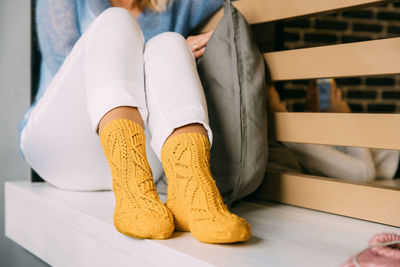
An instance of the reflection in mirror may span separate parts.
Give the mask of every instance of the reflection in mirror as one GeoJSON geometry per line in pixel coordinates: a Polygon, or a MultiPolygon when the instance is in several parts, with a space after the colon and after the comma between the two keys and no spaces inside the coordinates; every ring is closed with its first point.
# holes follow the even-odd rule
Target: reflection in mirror
{"type": "Polygon", "coordinates": [[[302,80],[292,81],[288,81],[277,83],[276,87],[282,100],[286,103],[288,112],[329,112],[340,113],[344,112],[363,113],[400,113],[400,75],[384,75],[386,76],[353,77],[330,79],[302,80]],[[347,102],[346,106],[343,102],[347,102]]]}
{"type": "MultiPolygon", "coordinates": [[[[279,23],[275,36],[280,35],[275,44],[275,49],[284,50],[364,41],[396,37],[400,37],[400,1],[387,4],[348,11],[335,12],[325,15],[298,19],[279,23]]],[[[400,75],[388,75],[376,77],[352,77],[336,79],[337,85],[341,92],[343,98],[348,104],[352,112],[385,113],[400,113],[400,75]]],[[[310,108],[310,100],[307,102],[309,84],[309,80],[286,81],[275,85],[280,95],[286,103],[288,111],[299,112],[306,112],[316,108],[315,102],[310,108]]],[[[325,103],[323,99],[312,99],[316,102],[325,103]]]]}
{"type": "MultiPolygon", "coordinates": [[[[364,182],[392,186],[400,188],[400,170],[399,165],[400,155],[400,151],[396,150],[375,149],[355,147],[334,146],[314,144],[293,143],[281,142],[283,143],[274,142],[270,146],[269,170],[297,172],[332,178],[343,179],[355,182],[364,182]]],[[[341,112],[342,113],[350,112],[350,108],[346,101],[342,98],[340,91],[337,87],[335,81],[329,79],[322,82],[330,84],[330,100],[320,105],[331,109],[323,111],[341,112]]],[[[274,84],[268,85],[268,110],[276,112],[288,112],[287,103],[281,100],[274,84]]],[[[308,93],[307,99],[314,99],[314,95],[318,95],[318,82],[310,82],[308,86],[313,93],[308,93]]],[[[320,111],[319,103],[311,103],[310,107],[320,111]]]]}
{"type": "MultiPolygon", "coordinates": [[[[374,76],[352,77],[311,80],[297,80],[273,83],[268,86],[268,107],[270,111],[281,112],[295,112],[374,113],[400,113],[400,75],[387,75],[383,76],[374,76]]],[[[257,41],[262,52],[276,51],[373,40],[396,37],[400,37],[400,0],[388,4],[348,11],[342,11],[276,23],[273,27],[266,25],[257,25],[253,27],[257,41]],[[268,36],[259,33],[266,30],[274,36],[273,42],[266,42],[268,36]]],[[[400,170],[399,165],[400,151],[324,145],[274,142],[269,144],[269,170],[294,172],[364,183],[377,184],[400,188],[400,170]]]]}

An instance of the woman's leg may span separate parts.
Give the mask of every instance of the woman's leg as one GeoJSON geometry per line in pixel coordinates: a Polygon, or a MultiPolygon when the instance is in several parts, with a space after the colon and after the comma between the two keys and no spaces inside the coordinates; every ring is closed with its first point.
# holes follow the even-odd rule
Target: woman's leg
{"type": "Polygon", "coordinates": [[[182,36],[175,33],[164,33],[153,38],[146,44],[144,53],[147,103],[149,114],[149,127],[152,134],[151,142],[153,149],[161,160],[168,180],[167,200],[166,204],[174,216],[176,229],[183,231],[191,231],[194,236],[201,241],[211,243],[228,243],[248,240],[251,235],[250,227],[245,220],[230,213],[224,203],[212,177],[209,164],[212,139],[212,133],[208,121],[207,107],[203,89],[197,73],[196,64],[191,50],[182,36]]]}
{"type": "Polygon", "coordinates": [[[108,123],[116,119],[127,119],[133,121],[138,124],[139,124],[142,129],[146,129],[142,118],[138,109],[135,107],[121,106],[123,107],[117,107],[113,109],[107,113],[103,116],[99,123],[99,128],[98,132],[101,132],[102,128],[108,123]]]}
{"type": "Polygon", "coordinates": [[[145,147],[145,140],[144,123],[147,119],[147,112],[145,96],[143,63],[144,39],[139,24],[126,9],[111,9],[109,18],[96,25],[99,30],[93,37],[93,45],[88,47],[85,64],[86,72],[86,86],[88,101],[88,112],[95,130],[101,123],[100,141],[111,169],[116,205],[114,216],[114,225],[122,233],[139,238],[151,238],[162,239],[167,238],[173,233],[174,227],[172,215],[159,198],[154,185],[152,171],[148,162],[145,147]],[[131,104],[125,106],[117,103],[122,100],[126,101],[130,99],[131,104]],[[106,55],[98,56],[105,52],[106,55]],[[119,38],[121,34],[124,38],[119,38]],[[97,69],[93,73],[92,69],[97,69]]]}
{"type": "Polygon", "coordinates": [[[92,24],[75,46],[42,98],[32,112],[28,122],[21,136],[21,148],[28,162],[46,181],[62,188],[83,190],[104,189],[104,183],[111,184],[111,177],[116,200],[114,219],[115,226],[121,233],[140,238],[166,238],[171,235],[174,229],[172,215],[162,203],[156,193],[151,170],[146,158],[145,141],[145,133],[140,121],[147,121],[147,110],[144,90],[143,55],[143,36],[138,24],[128,11],[120,8],[110,8],[102,13],[92,24]],[[121,117],[115,117],[102,127],[99,140],[97,133],[99,123],[105,115],[119,109],[126,111],[121,117]]]}

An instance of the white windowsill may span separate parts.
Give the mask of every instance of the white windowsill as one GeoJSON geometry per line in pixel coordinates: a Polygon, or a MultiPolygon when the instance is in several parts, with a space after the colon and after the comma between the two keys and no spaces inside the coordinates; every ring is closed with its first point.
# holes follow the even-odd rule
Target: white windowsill
{"type": "Polygon", "coordinates": [[[400,232],[399,228],[359,220],[286,205],[264,202],[242,202],[234,207],[233,211],[248,220],[252,227],[253,236],[247,243],[228,245],[213,245],[200,243],[188,233],[175,232],[172,238],[165,240],[139,240],[122,235],[114,229],[112,222],[114,199],[112,192],[76,192],[60,190],[45,183],[15,182],[6,182],[5,191],[5,213],[6,236],[13,240],[49,264],[59,266],[205,266],[322,266],[338,266],[343,263],[352,255],[365,248],[373,234],[383,232],[400,232]]]}

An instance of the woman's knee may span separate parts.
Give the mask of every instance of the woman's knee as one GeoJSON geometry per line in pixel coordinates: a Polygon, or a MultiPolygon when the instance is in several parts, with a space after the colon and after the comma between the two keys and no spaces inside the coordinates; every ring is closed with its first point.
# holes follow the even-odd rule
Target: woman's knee
{"type": "Polygon", "coordinates": [[[94,23],[98,23],[115,24],[115,25],[119,24],[123,24],[123,25],[130,22],[130,21],[134,21],[136,22],[135,18],[129,13],[129,11],[123,8],[117,7],[112,7],[103,11],[94,21],[94,23]]]}
{"type": "Polygon", "coordinates": [[[149,44],[154,43],[161,43],[163,44],[172,42],[176,42],[181,43],[186,41],[184,37],[180,34],[176,32],[163,32],[165,33],[161,33],[151,38],[148,42],[149,44]]]}
{"type": "Polygon", "coordinates": [[[101,40],[110,40],[114,41],[119,37],[134,37],[139,40],[144,44],[144,37],[141,29],[139,24],[135,18],[131,14],[128,10],[118,7],[111,7],[102,12],[93,22],[90,26],[88,30],[90,36],[97,35],[93,32],[100,33],[105,33],[107,39],[101,38],[101,40]]]}
{"type": "Polygon", "coordinates": [[[185,38],[180,34],[175,32],[165,32],[155,36],[149,40],[146,44],[145,50],[145,54],[153,53],[157,51],[160,53],[167,53],[169,54],[179,52],[191,51],[187,43],[185,38]]]}

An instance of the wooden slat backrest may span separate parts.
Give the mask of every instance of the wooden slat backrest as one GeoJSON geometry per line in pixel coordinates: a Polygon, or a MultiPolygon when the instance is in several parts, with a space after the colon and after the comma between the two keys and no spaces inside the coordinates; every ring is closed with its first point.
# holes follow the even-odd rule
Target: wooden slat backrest
{"type": "MultiPolygon", "coordinates": [[[[400,188],[386,187],[377,182],[364,184],[301,174],[268,172],[266,178],[256,195],[263,198],[299,206],[393,225],[400,226],[400,214],[397,207],[391,204],[400,202],[400,188]],[[371,201],[371,196],[375,199],[380,201],[371,201]]],[[[400,37],[378,40],[265,53],[264,55],[273,81],[358,76],[394,74],[400,73],[400,37]]],[[[301,113],[270,113],[270,139],[278,141],[390,149],[400,149],[400,114],[301,113]]],[[[233,3],[246,18],[250,24],[279,21],[347,9],[354,9],[372,5],[386,4],[393,1],[339,0],[238,0],[233,3]]],[[[221,9],[200,32],[213,30],[222,16],[223,11],[221,9]]]]}
{"type": "MultiPolygon", "coordinates": [[[[355,76],[396,74],[400,72],[400,37],[386,39],[299,49],[265,53],[264,55],[273,81],[319,78],[331,77],[333,78],[355,76]]],[[[400,115],[394,114],[375,115],[357,114],[293,113],[276,113],[272,115],[274,123],[272,139],[279,141],[351,146],[394,149],[400,149],[400,143],[398,138],[400,131],[400,123],[400,115]]],[[[314,14],[319,14],[338,10],[359,8],[369,5],[388,3],[393,1],[339,0],[322,1],[314,0],[238,0],[233,3],[243,14],[250,23],[256,23],[280,20],[314,14]]],[[[222,14],[220,10],[201,31],[212,30],[217,24],[222,14]]]]}

